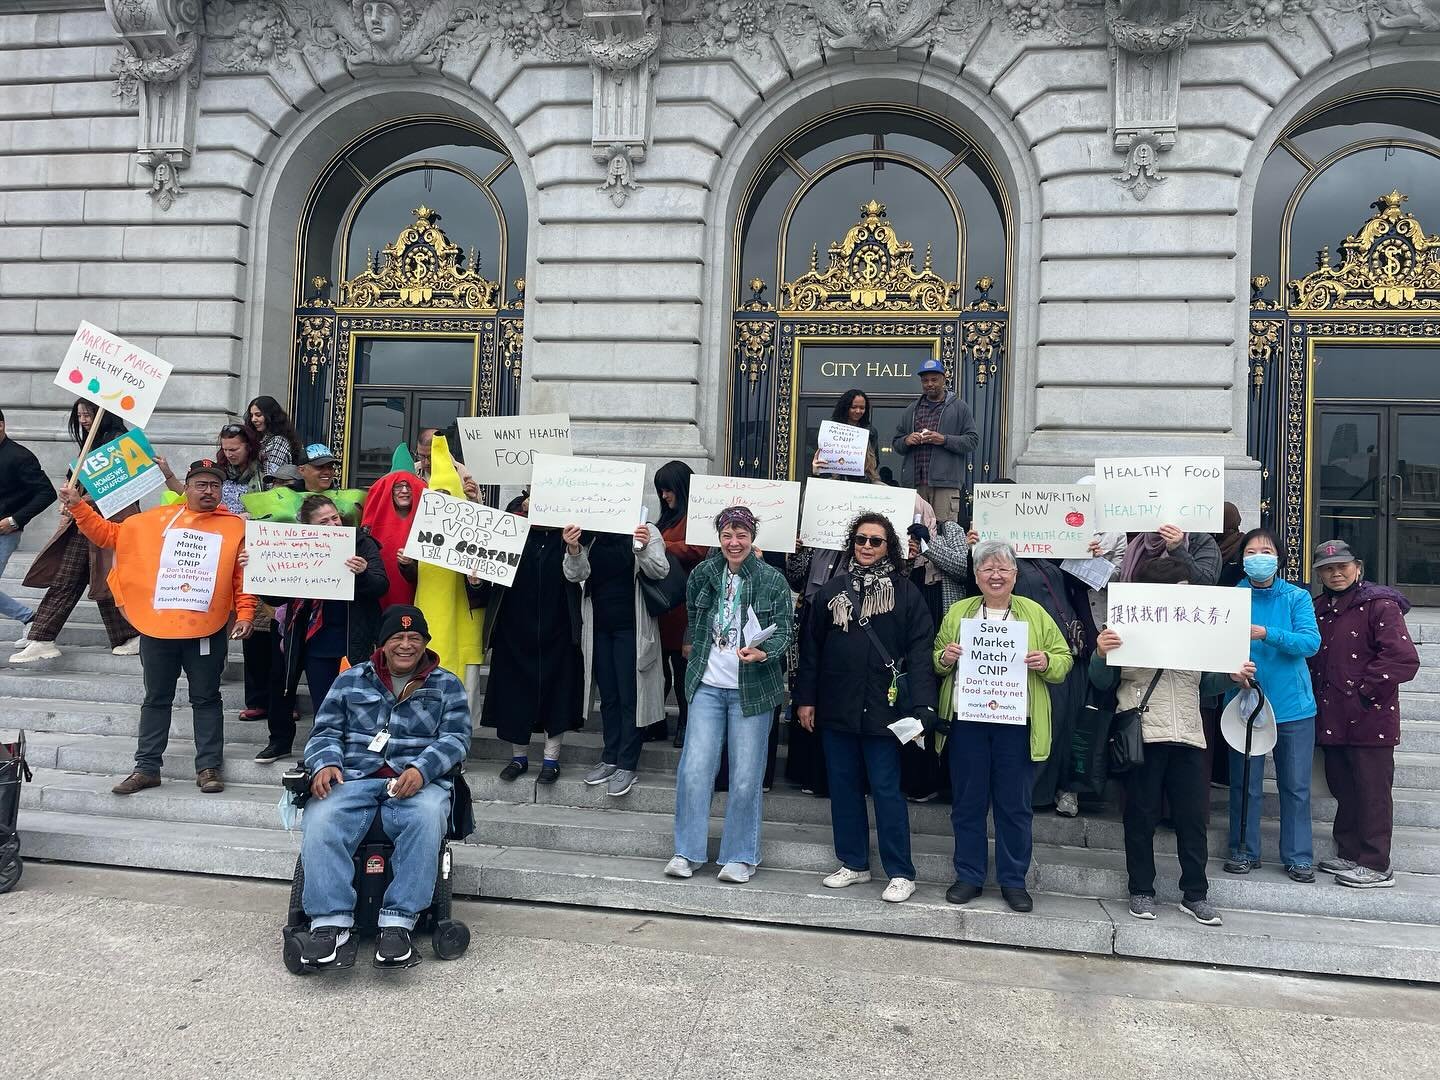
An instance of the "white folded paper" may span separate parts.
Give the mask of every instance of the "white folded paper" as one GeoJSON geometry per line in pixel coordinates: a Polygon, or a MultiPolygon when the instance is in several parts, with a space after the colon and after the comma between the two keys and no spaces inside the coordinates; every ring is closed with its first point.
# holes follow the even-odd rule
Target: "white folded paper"
{"type": "Polygon", "coordinates": [[[919,741],[923,736],[924,730],[922,722],[913,716],[907,716],[899,719],[887,726],[902,744],[914,741],[919,741]]]}
{"type": "Polygon", "coordinates": [[[744,628],[744,635],[747,647],[755,648],[769,639],[775,633],[777,628],[774,624],[762,629],[753,608],[749,608],[746,622],[744,628]]]}

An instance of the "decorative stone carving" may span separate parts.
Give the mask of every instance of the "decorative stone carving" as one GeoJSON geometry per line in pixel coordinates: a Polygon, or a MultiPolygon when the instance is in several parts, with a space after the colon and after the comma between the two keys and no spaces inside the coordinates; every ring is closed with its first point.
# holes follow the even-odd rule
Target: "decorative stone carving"
{"type": "Polygon", "coordinates": [[[593,76],[592,143],[595,159],[606,167],[606,178],[599,188],[618,207],[624,205],[631,192],[641,190],[634,180],[634,167],[645,158],[650,143],[653,108],[652,78],[658,67],[657,53],[661,39],[661,14],[659,0],[585,0],[583,23],[593,76]]]}
{"type": "Polygon", "coordinates": [[[1115,150],[1126,155],[1124,166],[1115,180],[1130,191],[1137,200],[1143,200],[1151,188],[1165,179],[1159,172],[1158,155],[1174,146],[1178,125],[1177,119],[1181,55],[1199,17],[1190,0],[1105,0],[1105,20],[1110,39],[1113,97],[1112,135],[1115,150]]]}
{"type": "Polygon", "coordinates": [[[878,51],[925,44],[945,0],[834,0],[812,0],[812,9],[822,28],[822,38],[828,48],[878,51]]]}
{"type": "Polygon", "coordinates": [[[1440,0],[1375,0],[1369,10],[1371,23],[1381,29],[1390,30],[1401,29],[1408,30],[1412,29],[1430,32],[1440,32],[1440,0]]]}
{"type": "Polygon", "coordinates": [[[203,25],[200,0],[107,0],[107,10],[124,43],[111,68],[116,77],[114,95],[138,106],[141,131],[137,144],[137,161],[152,174],[149,193],[160,210],[168,210],[183,192],[177,174],[188,166],[193,149],[196,100],[201,74],[199,58],[203,25]]]}

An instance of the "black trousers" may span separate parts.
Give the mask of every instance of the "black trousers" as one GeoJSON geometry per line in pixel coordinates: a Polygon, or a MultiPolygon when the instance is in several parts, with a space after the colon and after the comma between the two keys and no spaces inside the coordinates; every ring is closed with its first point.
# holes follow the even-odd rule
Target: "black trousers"
{"type": "Polygon", "coordinates": [[[1154,834],[1162,813],[1162,803],[1168,800],[1169,814],[1175,829],[1181,871],[1180,886],[1185,900],[1202,900],[1208,895],[1206,811],[1209,794],[1209,777],[1205,770],[1205,749],[1173,743],[1145,743],[1143,764],[1125,775],[1126,803],[1124,817],[1124,834],[1130,894],[1155,896],[1154,834]]]}
{"type": "Polygon", "coordinates": [[[193,719],[193,733],[196,746],[195,771],[221,767],[223,756],[223,715],[221,683],[229,641],[226,627],[207,638],[193,639],[161,639],[141,636],[140,655],[145,695],[141,708],[135,765],[136,772],[159,776],[169,737],[174,699],[180,674],[186,674],[193,719]]]}
{"type": "Polygon", "coordinates": [[[636,726],[637,696],[637,653],[635,630],[611,631],[597,628],[593,632],[593,672],[599,695],[603,734],[603,761],[628,771],[636,771],[643,744],[645,729],[636,726]]]}
{"type": "Polygon", "coordinates": [[[269,710],[272,663],[272,636],[270,631],[257,631],[242,642],[245,709],[269,710]]]}

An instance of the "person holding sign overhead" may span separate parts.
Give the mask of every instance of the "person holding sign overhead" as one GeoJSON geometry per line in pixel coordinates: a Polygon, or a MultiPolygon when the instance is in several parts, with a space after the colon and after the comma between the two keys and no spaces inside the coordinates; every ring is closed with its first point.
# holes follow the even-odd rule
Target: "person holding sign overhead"
{"type": "Polygon", "coordinates": [[[223,718],[220,684],[229,641],[249,637],[257,600],[242,590],[243,574],[238,558],[245,536],[245,522],[219,505],[225,469],[210,458],[193,461],[186,474],[184,506],[161,505],[118,522],[105,520],[70,487],[62,488],[60,499],[85,537],[93,544],[116,552],[108,582],[116,601],[141,634],[139,652],[145,686],[134,771],[111,791],[124,796],[159,785],[163,751],[167,745],[176,685],[182,670],[187,677],[194,724],[196,783],[204,794],[222,792],[223,718]]]}
{"type": "MultiPolygon", "coordinates": [[[[140,645],[136,629],[119,609],[108,582],[113,555],[91,541],[78,529],[68,503],[62,498],[61,522],[57,531],[36,556],[22,583],[27,587],[47,589],[26,631],[24,648],[9,658],[11,664],[25,664],[61,656],[55,640],[88,586],[90,596],[96,603],[113,652],[117,655],[135,655],[140,645]]],[[[106,413],[97,418],[98,408],[88,400],[76,399],[69,412],[68,431],[78,450],[103,444],[124,434],[127,427],[117,415],[106,413]]],[[[132,505],[116,514],[115,521],[124,520],[139,508],[132,505]]],[[[67,486],[73,470],[67,470],[67,486]]],[[[75,502],[81,500],[77,489],[75,502]]]]}
{"type": "Polygon", "coordinates": [[[789,588],[782,574],[758,558],[753,547],[759,524],[750,509],[736,504],[721,511],[714,521],[720,544],[688,578],[686,607],[690,625],[690,662],[683,694],[691,700],[691,723],[677,772],[675,854],[664,870],[669,877],[688,878],[707,861],[710,805],[720,767],[722,749],[729,749],[728,795],[719,858],[719,880],[735,883],[749,882],[759,861],[764,771],[774,710],[785,698],[785,679],[782,660],[793,630],[789,588]]]}
{"type": "Polygon", "coordinates": [[[885,873],[890,879],[881,899],[896,903],[906,901],[915,890],[907,804],[901,790],[901,742],[890,726],[908,717],[933,719],[934,683],[928,651],[934,625],[924,598],[906,576],[902,561],[905,551],[888,516],[868,511],[852,521],[839,572],[812,598],[803,628],[793,701],[801,728],[820,732],[829,784],[834,845],[841,866],[821,883],[835,889],[870,881],[870,833],[865,800],[867,780],[875,810],[875,834],[885,873]]]}
{"type": "Polygon", "coordinates": [[[631,536],[603,533],[586,538],[578,526],[566,526],[561,535],[567,549],[562,562],[565,580],[584,586],[582,601],[583,647],[586,664],[586,690],[583,700],[588,708],[592,680],[599,690],[604,743],[601,760],[583,777],[587,785],[607,784],[607,794],[615,798],[628,794],[634,785],[646,727],[663,718],[664,702],[660,636],[657,619],[648,612],[636,575],[641,573],[658,582],[668,575],[669,565],[660,531],[648,523],[639,525],[631,536]]]}
{"type": "Polygon", "coordinates": [[[980,595],[959,601],[948,612],[933,643],[933,670],[943,677],[939,698],[941,718],[951,721],[948,746],[953,795],[954,865],[956,880],[946,892],[947,902],[964,905],[982,894],[988,866],[986,817],[994,812],[996,877],[1004,900],[1014,911],[1029,912],[1034,903],[1025,886],[1032,854],[1032,795],[1036,763],[1047,761],[1052,746],[1049,684],[1064,682],[1075,661],[1064,634],[1041,605],[1014,593],[1019,568],[1012,547],[1001,541],[977,543],[972,554],[980,595]],[[993,622],[1024,622],[1029,646],[1023,660],[1028,673],[1026,689],[1027,716],[1024,724],[989,722],[956,713],[956,670],[964,652],[961,642],[962,621],[975,619],[993,622]]]}
{"type": "Polygon", "coordinates": [[[933,508],[938,521],[957,521],[961,513],[961,491],[965,484],[967,459],[977,446],[979,438],[970,409],[965,400],[946,388],[944,363],[931,357],[918,366],[923,394],[904,411],[891,446],[903,459],[899,486],[915,489],[933,508]]]}

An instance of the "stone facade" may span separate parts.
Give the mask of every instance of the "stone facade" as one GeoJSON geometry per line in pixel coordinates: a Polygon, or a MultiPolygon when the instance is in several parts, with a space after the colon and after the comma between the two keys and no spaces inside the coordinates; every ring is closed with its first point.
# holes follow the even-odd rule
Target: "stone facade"
{"type": "Polygon", "coordinates": [[[80,317],[99,323],[172,361],[176,372],[150,433],[176,457],[207,444],[221,419],[257,393],[289,394],[298,225],[307,194],[336,151],[357,134],[417,112],[483,123],[517,159],[530,201],[522,402],[526,412],[570,411],[583,451],[660,461],[677,456],[704,468],[725,450],[731,354],[730,242],[743,191],[766,154],[801,123],[860,101],[916,104],[963,126],[1002,169],[1013,211],[1008,449],[1019,477],[1066,480],[1100,451],[1224,452],[1241,505],[1257,502],[1258,466],[1245,455],[1250,202],[1261,164],[1279,132],[1303,110],[1353,88],[1437,85],[1440,12],[1433,0],[884,0],[404,0],[382,4],[311,0],[9,0],[0,18],[0,319],[0,361],[11,433],[57,460],[66,452],[59,416],[70,400],[50,383],[62,349],[80,317]]]}

